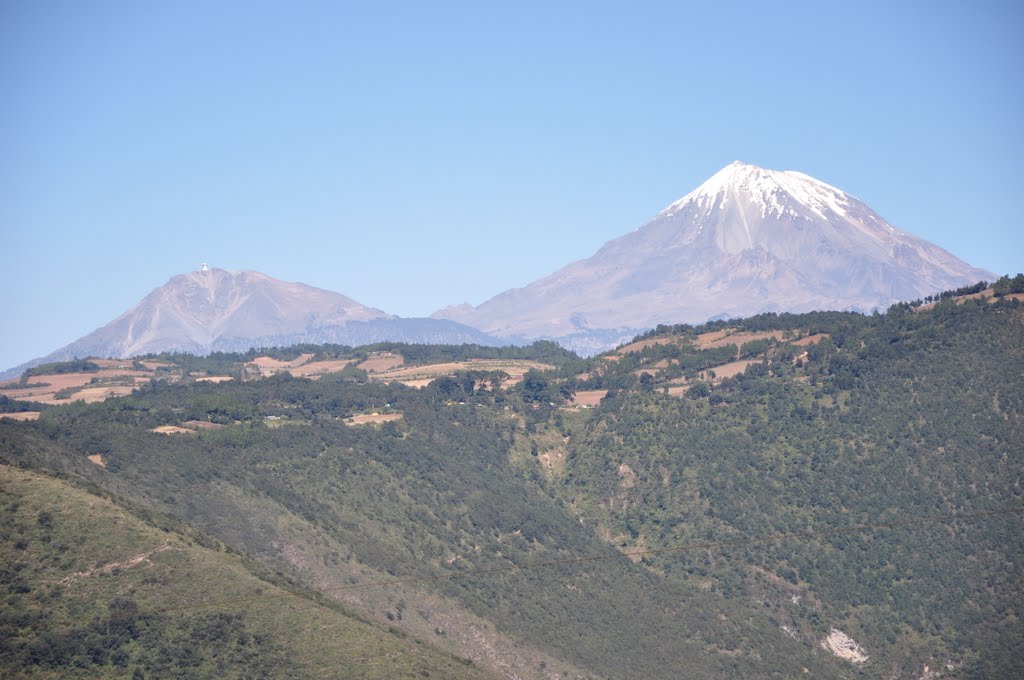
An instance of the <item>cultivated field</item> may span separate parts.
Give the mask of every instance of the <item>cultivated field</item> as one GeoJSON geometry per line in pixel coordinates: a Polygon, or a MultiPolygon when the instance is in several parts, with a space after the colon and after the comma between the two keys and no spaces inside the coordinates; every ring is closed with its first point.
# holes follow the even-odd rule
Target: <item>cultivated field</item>
{"type": "Polygon", "coordinates": [[[724,330],[698,335],[695,345],[700,349],[713,349],[733,344],[739,347],[746,343],[758,340],[769,339],[774,339],[781,342],[783,333],[779,331],[747,332],[737,332],[730,330],[724,330]]]}
{"type": "Polygon", "coordinates": [[[637,341],[624,346],[618,350],[618,354],[625,354],[639,352],[648,347],[663,344],[676,344],[685,339],[684,336],[665,336],[637,341]]]}
{"type": "Polygon", "coordinates": [[[353,416],[343,421],[347,424],[352,425],[377,424],[399,420],[403,418],[403,414],[399,413],[388,413],[384,414],[374,413],[369,414],[362,414],[353,416]]]}
{"type": "Polygon", "coordinates": [[[481,360],[457,362],[449,362],[416,366],[402,367],[370,375],[371,379],[386,382],[396,381],[409,386],[421,387],[438,378],[452,375],[459,371],[505,371],[510,377],[503,385],[508,386],[518,384],[528,370],[552,370],[554,366],[534,361],[518,360],[481,360]]]}
{"type": "Polygon", "coordinates": [[[40,411],[24,411],[26,412],[8,413],[0,413],[0,419],[9,419],[17,421],[33,421],[38,419],[40,415],[40,411]]]}
{"type": "Polygon", "coordinates": [[[64,404],[79,400],[90,402],[101,401],[112,396],[120,396],[131,393],[136,388],[146,383],[155,376],[155,372],[131,370],[131,362],[117,362],[113,360],[97,360],[93,363],[108,366],[98,371],[90,372],[36,375],[28,378],[24,387],[19,381],[8,381],[0,384],[0,394],[9,398],[46,404],[64,404]],[[61,398],[56,397],[58,393],[62,393],[61,398]],[[128,366],[122,369],[115,366],[128,366]]]}
{"type": "Polygon", "coordinates": [[[404,358],[400,355],[392,353],[382,353],[378,354],[374,354],[356,366],[370,373],[376,373],[385,372],[399,367],[404,364],[404,358]]]}
{"type": "Polygon", "coordinates": [[[576,392],[573,397],[571,404],[577,406],[584,406],[591,407],[599,405],[600,401],[607,395],[608,390],[603,389],[601,390],[581,390],[576,392]]]}

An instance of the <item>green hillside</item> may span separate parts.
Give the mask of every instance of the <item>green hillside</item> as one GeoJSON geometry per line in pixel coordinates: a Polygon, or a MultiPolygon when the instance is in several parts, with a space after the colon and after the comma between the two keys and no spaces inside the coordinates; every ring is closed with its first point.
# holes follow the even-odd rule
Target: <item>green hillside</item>
{"type": "Polygon", "coordinates": [[[278,577],[276,585],[253,574],[241,558],[198,536],[154,527],[113,502],[33,472],[0,465],[0,561],[2,565],[4,606],[0,618],[0,673],[6,677],[114,677],[192,678],[265,677],[482,678],[491,676],[445,654],[352,617],[291,589],[278,577]]]}
{"type": "MultiPolygon", "coordinates": [[[[901,305],[880,316],[833,313],[764,316],[692,327],[662,327],[617,352],[583,361],[559,354],[543,343],[515,351],[515,358],[557,365],[504,390],[487,372],[459,371],[420,390],[344,372],[312,380],[285,375],[219,384],[157,381],[132,396],[97,404],[51,407],[34,423],[0,422],[0,460],[123,498],[137,514],[210,535],[268,573],[277,571],[323,598],[315,607],[330,601],[368,618],[367,630],[467,673],[481,667],[508,677],[908,677],[1001,677],[1024,675],[1024,634],[1021,624],[1021,452],[1024,448],[1024,308],[1016,301],[944,297],[934,306],[901,305]],[[588,390],[610,390],[595,408],[578,408],[571,398],[588,390]],[[850,639],[850,659],[841,659],[822,644],[850,639]],[[474,661],[473,668],[427,651],[428,645],[474,661]],[[168,435],[154,430],[197,422],[211,426],[168,435]]],[[[285,624],[256,666],[274,671],[313,658],[340,669],[348,662],[299,645],[285,624]]],[[[420,363],[474,359],[471,348],[386,347],[420,363]]],[[[408,673],[428,672],[397,651],[385,656],[408,673]]],[[[222,355],[217,369],[244,375],[229,365],[252,357],[222,355]]],[[[259,609],[245,607],[238,625],[257,626],[259,609]]],[[[139,609],[159,608],[192,594],[161,591],[166,600],[139,609]]],[[[225,648],[232,669],[247,651],[225,648]]],[[[31,629],[52,630],[65,624],[47,619],[31,629]]],[[[366,355],[365,351],[334,348],[329,355],[366,355]]],[[[174,623],[178,641],[193,618],[174,623]]],[[[124,556],[142,552],[125,538],[124,556]]],[[[349,677],[373,677],[369,670],[352,669],[349,677]]]]}
{"type": "MultiPolygon", "coordinates": [[[[756,319],[740,322],[738,330],[756,331],[772,326],[829,335],[798,361],[785,341],[764,345],[762,359],[734,378],[714,383],[697,383],[684,398],[665,396],[654,381],[606,400],[568,448],[566,470],[558,481],[559,494],[583,516],[594,518],[624,550],[785,533],[823,532],[827,535],[756,545],[649,555],[644,560],[670,580],[703,583],[729,597],[761,602],[779,624],[812,640],[836,626],[863,645],[874,660],[865,670],[911,677],[925,665],[962,677],[1018,677],[1024,674],[1024,631],[1019,620],[1022,601],[1021,456],[1024,446],[1024,309],[1018,303],[946,302],[927,312],[903,306],[875,318],[838,315],[756,319]],[[842,527],[1003,510],[1009,513],[959,521],[926,522],[874,531],[826,533],[842,527]]],[[[648,351],[648,360],[671,354],[671,346],[687,353],[686,329],[674,328],[659,335],[672,341],[648,351]]],[[[608,366],[606,381],[623,375],[625,361],[608,366]]]]}

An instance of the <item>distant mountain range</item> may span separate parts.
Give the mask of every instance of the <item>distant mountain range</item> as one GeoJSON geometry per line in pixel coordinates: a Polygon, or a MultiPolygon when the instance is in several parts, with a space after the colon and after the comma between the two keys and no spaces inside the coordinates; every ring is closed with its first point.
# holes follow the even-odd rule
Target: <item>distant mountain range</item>
{"type": "Polygon", "coordinates": [[[506,339],[551,338],[577,348],[610,335],[626,336],[661,323],[699,323],[710,319],[745,316],[765,312],[799,312],[819,309],[867,311],[994,277],[992,273],[969,265],[936,245],[893,227],[864,203],[841,190],[799,172],[769,170],[737,161],[723,168],[695,190],[663,210],[644,226],[603,246],[594,256],[571,264],[529,285],[501,293],[477,307],[465,304],[436,311],[432,317],[458,321],[506,339]]]}
{"type": "Polygon", "coordinates": [[[551,339],[584,355],[599,353],[659,324],[690,323],[770,312],[885,309],[892,303],[995,278],[993,273],[969,265],[936,245],[892,226],[857,198],[800,172],[769,170],[735,161],[638,229],[604,245],[592,257],[571,264],[529,285],[502,293],[476,307],[466,304],[441,309],[429,318],[399,318],[336,293],[298,283],[287,283],[258,272],[212,269],[177,275],[119,318],[55,352],[0,374],[8,378],[37,363],[92,356],[122,357],[167,351],[205,353],[310,342],[356,345],[384,341],[495,345],[551,339]]]}
{"type": "Polygon", "coordinates": [[[56,351],[0,374],[0,378],[14,377],[27,368],[41,363],[89,357],[121,358],[170,351],[205,354],[215,351],[244,351],[253,347],[287,346],[302,343],[360,345],[386,341],[432,344],[476,344],[492,346],[506,343],[470,327],[448,320],[421,318],[401,318],[361,304],[341,294],[298,283],[285,282],[255,271],[228,271],[220,269],[207,269],[174,276],[168,283],[152,291],[134,307],[106,325],[56,351]]]}

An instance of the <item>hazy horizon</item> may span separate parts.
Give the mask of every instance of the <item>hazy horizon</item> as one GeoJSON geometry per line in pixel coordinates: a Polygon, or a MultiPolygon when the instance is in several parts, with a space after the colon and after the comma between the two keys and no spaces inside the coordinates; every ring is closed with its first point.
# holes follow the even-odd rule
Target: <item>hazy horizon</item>
{"type": "Polygon", "coordinates": [[[859,197],[894,225],[939,245],[972,265],[1003,274],[1024,270],[1013,199],[1022,181],[1019,74],[1024,9],[1003,4],[982,8],[950,5],[896,8],[877,2],[839,9],[804,2],[769,10],[755,3],[693,9],[659,2],[624,8],[586,4],[484,7],[469,3],[352,8],[314,2],[287,9],[263,4],[185,3],[156,8],[111,1],[92,6],[40,3],[0,8],[0,85],[8,96],[1,112],[0,220],[7,257],[3,311],[9,331],[0,345],[0,367],[39,357],[107,323],[176,274],[209,266],[252,270],[342,293],[364,304],[404,317],[425,316],[446,305],[483,301],[594,253],[604,242],[635,229],[733,160],[809,174],[859,197]]]}

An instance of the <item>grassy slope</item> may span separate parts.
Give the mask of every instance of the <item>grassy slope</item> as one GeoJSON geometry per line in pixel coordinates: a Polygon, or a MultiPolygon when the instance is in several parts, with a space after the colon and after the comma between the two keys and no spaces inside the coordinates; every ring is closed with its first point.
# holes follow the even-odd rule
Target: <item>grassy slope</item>
{"type": "Polygon", "coordinates": [[[113,502],[33,472],[0,465],[0,562],[4,583],[4,606],[0,621],[0,673],[8,677],[130,677],[137,671],[148,677],[351,677],[382,678],[415,677],[478,678],[490,676],[448,655],[353,618],[301,595],[294,595],[254,575],[237,555],[199,546],[183,535],[151,527],[113,502]],[[238,603],[209,607],[202,603],[237,599],[238,603]]]}

